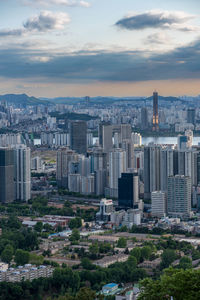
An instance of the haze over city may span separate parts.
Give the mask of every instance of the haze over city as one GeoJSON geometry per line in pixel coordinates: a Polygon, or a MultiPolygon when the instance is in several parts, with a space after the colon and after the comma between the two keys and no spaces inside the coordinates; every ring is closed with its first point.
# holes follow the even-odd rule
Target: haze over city
{"type": "Polygon", "coordinates": [[[163,95],[198,95],[200,83],[200,67],[199,58],[200,42],[199,38],[200,24],[200,6],[198,0],[170,0],[166,1],[162,0],[139,1],[131,0],[86,0],[3,0],[0,4],[1,16],[0,39],[0,86],[1,94],[10,93],[26,93],[30,95],[50,97],[61,96],[81,96],[85,95],[98,96],[149,96],[155,88],[163,95]]]}

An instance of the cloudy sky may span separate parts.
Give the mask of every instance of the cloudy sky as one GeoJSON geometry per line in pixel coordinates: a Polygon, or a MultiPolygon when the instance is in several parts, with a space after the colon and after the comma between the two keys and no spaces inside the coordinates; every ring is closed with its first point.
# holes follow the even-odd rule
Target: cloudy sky
{"type": "Polygon", "coordinates": [[[99,95],[106,96],[143,96],[151,94],[155,88],[163,95],[195,95],[200,94],[200,0],[194,0],[92,0],[0,0],[1,21],[0,26],[0,94],[9,93],[26,93],[30,95],[51,97],[60,96],[94,96],[99,95]]]}

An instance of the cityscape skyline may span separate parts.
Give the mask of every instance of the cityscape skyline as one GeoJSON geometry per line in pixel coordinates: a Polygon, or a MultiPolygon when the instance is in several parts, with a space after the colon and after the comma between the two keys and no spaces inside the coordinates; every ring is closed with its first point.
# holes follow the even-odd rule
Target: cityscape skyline
{"type": "Polygon", "coordinates": [[[200,5],[198,0],[150,0],[146,1],[128,0],[0,0],[1,22],[0,31],[0,300],[16,299],[81,300],[116,300],[199,299],[200,291],[200,62],[200,5]]]}
{"type": "Polygon", "coordinates": [[[199,95],[200,72],[199,67],[199,41],[200,21],[199,17],[200,7],[197,0],[187,1],[181,1],[181,10],[179,0],[173,1],[162,1],[154,0],[142,2],[128,0],[124,1],[104,0],[100,1],[94,0],[83,1],[73,0],[36,0],[7,0],[0,3],[2,14],[0,33],[1,48],[0,53],[0,77],[1,81],[0,88],[2,94],[11,93],[26,93],[37,96],[81,96],[86,95],[95,96],[99,95],[106,96],[148,96],[155,87],[162,95],[169,95],[169,89],[173,91],[173,95],[199,95]]]}
{"type": "MultiPolygon", "coordinates": [[[[110,295],[115,299],[135,299],[143,297],[143,279],[161,275],[169,266],[182,273],[188,267],[194,274],[198,274],[200,259],[199,237],[200,227],[200,97],[159,97],[156,91],[151,97],[142,99],[134,98],[96,98],[88,97],[61,99],[39,99],[22,95],[7,95],[0,98],[0,203],[1,215],[0,238],[1,245],[0,258],[0,287],[21,287],[21,294],[13,288],[14,299],[24,299],[24,294],[29,295],[37,283],[37,299],[47,295],[46,283],[51,291],[60,295],[64,290],[69,293],[73,300],[82,299],[95,299],[97,294],[110,295]],[[67,283],[67,273],[77,277],[83,288],[78,284],[75,292],[68,291],[76,280],[67,283]],[[93,280],[99,272],[109,275],[104,281],[93,280]],[[66,284],[58,286],[58,280],[65,280],[66,284]],[[90,288],[85,288],[85,279],[91,284],[90,288]],[[169,253],[174,255],[166,265],[169,253]],[[138,283],[142,283],[142,288],[135,288],[138,283]],[[123,281],[125,287],[119,287],[123,281]],[[92,279],[83,277],[90,275],[92,279]],[[45,287],[41,284],[45,279],[45,287]],[[52,284],[58,287],[52,289],[52,284]],[[37,281],[32,280],[43,277],[37,281]],[[92,293],[90,298],[87,293],[92,293]]],[[[60,299],[53,296],[51,300],[60,299]]],[[[7,294],[3,299],[8,299],[7,294]]]]}

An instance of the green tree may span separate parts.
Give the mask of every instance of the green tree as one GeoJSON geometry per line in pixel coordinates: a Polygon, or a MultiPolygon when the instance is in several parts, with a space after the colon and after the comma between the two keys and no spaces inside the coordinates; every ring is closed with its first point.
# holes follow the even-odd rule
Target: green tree
{"type": "Polygon", "coordinates": [[[35,231],[40,232],[42,231],[43,227],[43,223],[40,221],[38,221],[35,225],[34,227],[35,231]]]}
{"type": "Polygon", "coordinates": [[[74,292],[76,292],[79,290],[80,286],[80,277],[78,272],[74,271],[72,271],[72,269],[68,267],[61,269],[60,268],[56,268],[53,273],[53,282],[52,280],[53,287],[60,291],[61,287],[63,287],[66,291],[66,293],[69,288],[74,292]]]}
{"type": "Polygon", "coordinates": [[[82,259],[81,260],[81,264],[83,268],[87,270],[91,270],[95,268],[95,267],[87,257],[86,257],[82,259]]]}
{"type": "Polygon", "coordinates": [[[78,217],[70,220],[68,225],[70,229],[79,228],[82,226],[81,218],[78,217]]]}
{"type": "Polygon", "coordinates": [[[130,252],[130,255],[135,257],[137,259],[137,263],[141,262],[140,261],[141,255],[141,249],[138,247],[133,248],[130,252]]]}
{"type": "Polygon", "coordinates": [[[123,237],[120,237],[117,244],[117,247],[122,248],[126,248],[127,244],[127,240],[123,237]]]}
{"type": "Polygon", "coordinates": [[[120,228],[120,232],[127,232],[128,230],[127,226],[123,225],[125,226],[123,226],[120,228]]]}
{"type": "Polygon", "coordinates": [[[179,264],[179,268],[181,268],[185,270],[191,268],[192,268],[192,261],[189,257],[185,256],[184,256],[182,257],[181,258],[179,264]]]}
{"type": "Polygon", "coordinates": [[[96,242],[94,243],[89,246],[89,250],[91,254],[98,254],[99,250],[98,243],[96,242]]]}
{"type": "Polygon", "coordinates": [[[30,253],[29,262],[32,264],[39,265],[43,264],[44,258],[42,255],[38,255],[34,253],[30,253]]]}
{"type": "Polygon", "coordinates": [[[167,249],[165,250],[164,250],[161,257],[162,259],[161,264],[161,268],[163,269],[169,267],[171,263],[177,259],[177,255],[175,251],[171,249],[167,249]]]}
{"type": "Polygon", "coordinates": [[[43,229],[48,232],[49,232],[53,230],[53,228],[50,224],[46,223],[43,225],[43,229]]]}
{"type": "Polygon", "coordinates": [[[132,268],[136,268],[137,264],[137,260],[136,257],[130,255],[128,258],[128,265],[132,268]]]}
{"type": "Polygon", "coordinates": [[[79,241],[80,239],[80,233],[78,229],[74,228],[70,237],[70,241],[79,241]]]}
{"type": "Polygon", "coordinates": [[[21,223],[16,216],[10,216],[7,221],[7,227],[15,229],[20,229],[22,225],[21,223]]]}
{"type": "Polygon", "coordinates": [[[28,263],[29,261],[30,256],[28,251],[25,251],[21,249],[17,249],[15,254],[15,258],[14,259],[17,265],[24,265],[28,263]]]}
{"type": "Polygon", "coordinates": [[[152,251],[150,246],[145,246],[141,248],[141,258],[145,260],[145,259],[149,259],[151,255],[152,251]]]}
{"type": "Polygon", "coordinates": [[[200,293],[200,270],[196,270],[190,269],[187,270],[170,268],[166,270],[162,276],[157,280],[153,280],[149,278],[143,280],[140,284],[142,288],[138,300],[152,300],[165,299],[169,299],[173,298],[175,300],[198,300],[200,293]]]}
{"type": "Polygon", "coordinates": [[[94,300],[96,297],[96,293],[90,289],[86,287],[83,287],[83,289],[82,287],[76,295],[76,300],[94,300]]]}
{"type": "MultiPolygon", "coordinates": [[[[60,296],[57,298],[55,299],[58,300],[74,300],[74,297],[68,294],[63,295],[65,296],[60,296]]],[[[46,299],[48,300],[52,300],[56,298],[49,298],[51,299],[46,299]]]]}
{"type": "Polygon", "coordinates": [[[12,259],[14,252],[14,250],[12,246],[11,245],[7,245],[3,251],[2,250],[1,256],[1,260],[6,263],[10,263],[12,259]]]}
{"type": "Polygon", "coordinates": [[[71,203],[69,201],[65,201],[64,206],[64,207],[68,208],[71,207],[71,203]]]}
{"type": "Polygon", "coordinates": [[[105,243],[101,243],[99,247],[99,252],[102,253],[107,253],[111,251],[112,249],[112,247],[110,243],[104,242],[105,243]]]}

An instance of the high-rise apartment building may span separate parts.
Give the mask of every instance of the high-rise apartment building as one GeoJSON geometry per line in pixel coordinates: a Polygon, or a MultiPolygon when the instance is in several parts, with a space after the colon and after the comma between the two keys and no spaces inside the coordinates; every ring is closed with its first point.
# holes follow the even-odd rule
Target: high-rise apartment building
{"type": "Polygon", "coordinates": [[[159,93],[155,92],[153,94],[153,125],[152,130],[154,131],[158,131],[159,129],[158,111],[158,94],[159,93]]]}
{"type": "Polygon", "coordinates": [[[71,149],[75,151],[80,154],[86,154],[87,152],[87,123],[84,121],[74,121],[70,122],[70,145],[71,149]]]}
{"type": "Polygon", "coordinates": [[[14,158],[15,174],[14,178],[15,182],[15,190],[16,196],[14,197],[18,200],[24,201],[28,201],[31,197],[31,155],[30,148],[21,145],[15,148],[14,149],[14,158]]]}
{"type": "Polygon", "coordinates": [[[139,186],[138,177],[138,173],[122,173],[121,178],[118,179],[118,205],[121,207],[130,208],[134,208],[134,204],[135,205],[138,203],[139,199],[139,189],[138,191],[139,186]]]}
{"type": "Polygon", "coordinates": [[[131,139],[127,139],[129,140],[123,140],[122,145],[121,143],[121,147],[126,153],[126,163],[127,169],[133,169],[134,167],[134,145],[131,139]]]}
{"type": "Polygon", "coordinates": [[[94,172],[94,178],[95,194],[98,195],[104,195],[105,193],[105,189],[107,186],[107,176],[108,178],[107,170],[105,169],[99,169],[94,172]]]}
{"type": "Polygon", "coordinates": [[[152,216],[160,218],[165,216],[167,211],[166,200],[166,193],[161,191],[155,191],[151,193],[151,202],[152,216]]]}
{"type": "Polygon", "coordinates": [[[172,176],[168,177],[168,193],[167,210],[169,215],[176,216],[184,217],[185,216],[189,216],[191,211],[191,178],[187,176],[181,175],[175,175],[177,176],[172,176]]]}
{"type": "Polygon", "coordinates": [[[109,153],[109,188],[113,191],[117,198],[118,192],[118,179],[120,178],[121,174],[126,172],[127,168],[126,163],[126,153],[124,150],[120,149],[115,149],[109,153]]]}
{"type": "Polygon", "coordinates": [[[161,185],[160,178],[160,157],[161,147],[153,144],[146,147],[144,147],[144,198],[149,200],[151,196],[151,192],[154,191],[160,190],[160,183],[161,185]]]}
{"type": "Polygon", "coordinates": [[[132,132],[131,125],[129,124],[121,124],[120,127],[120,134],[121,138],[120,142],[123,142],[125,140],[131,139],[131,130],[132,132]]]}
{"type": "Polygon", "coordinates": [[[142,107],[141,112],[141,129],[143,130],[148,129],[148,111],[146,107],[142,107]]]}
{"type": "Polygon", "coordinates": [[[173,160],[173,150],[169,148],[162,148],[160,152],[160,190],[163,191],[167,191],[168,176],[172,176],[174,175],[173,160]]]}
{"type": "Polygon", "coordinates": [[[68,182],[69,166],[69,162],[73,161],[78,162],[79,156],[77,153],[67,147],[62,147],[64,148],[60,148],[57,152],[56,171],[56,177],[58,185],[58,186],[68,188],[68,182]]]}
{"type": "Polygon", "coordinates": [[[14,176],[14,152],[12,149],[6,148],[0,148],[0,202],[4,203],[8,203],[14,201],[15,199],[15,195],[14,176]]]}
{"type": "Polygon", "coordinates": [[[92,158],[91,159],[93,167],[93,171],[95,171],[105,169],[107,168],[107,156],[105,152],[104,152],[102,148],[99,148],[95,149],[91,155],[92,158]]]}
{"type": "Polygon", "coordinates": [[[177,141],[178,146],[178,150],[186,150],[192,147],[193,141],[193,131],[189,130],[186,130],[184,135],[179,135],[177,141]]]}
{"type": "Polygon", "coordinates": [[[102,123],[100,123],[99,126],[99,146],[103,148],[103,151],[107,153],[112,150],[113,146],[112,135],[113,137],[113,126],[108,124],[102,123]]]}
{"type": "Polygon", "coordinates": [[[141,146],[142,142],[142,137],[139,133],[133,132],[131,135],[131,139],[134,145],[139,146],[141,146]]]}
{"type": "Polygon", "coordinates": [[[197,155],[197,165],[196,163],[197,167],[197,184],[200,184],[200,151],[197,155]]]}

